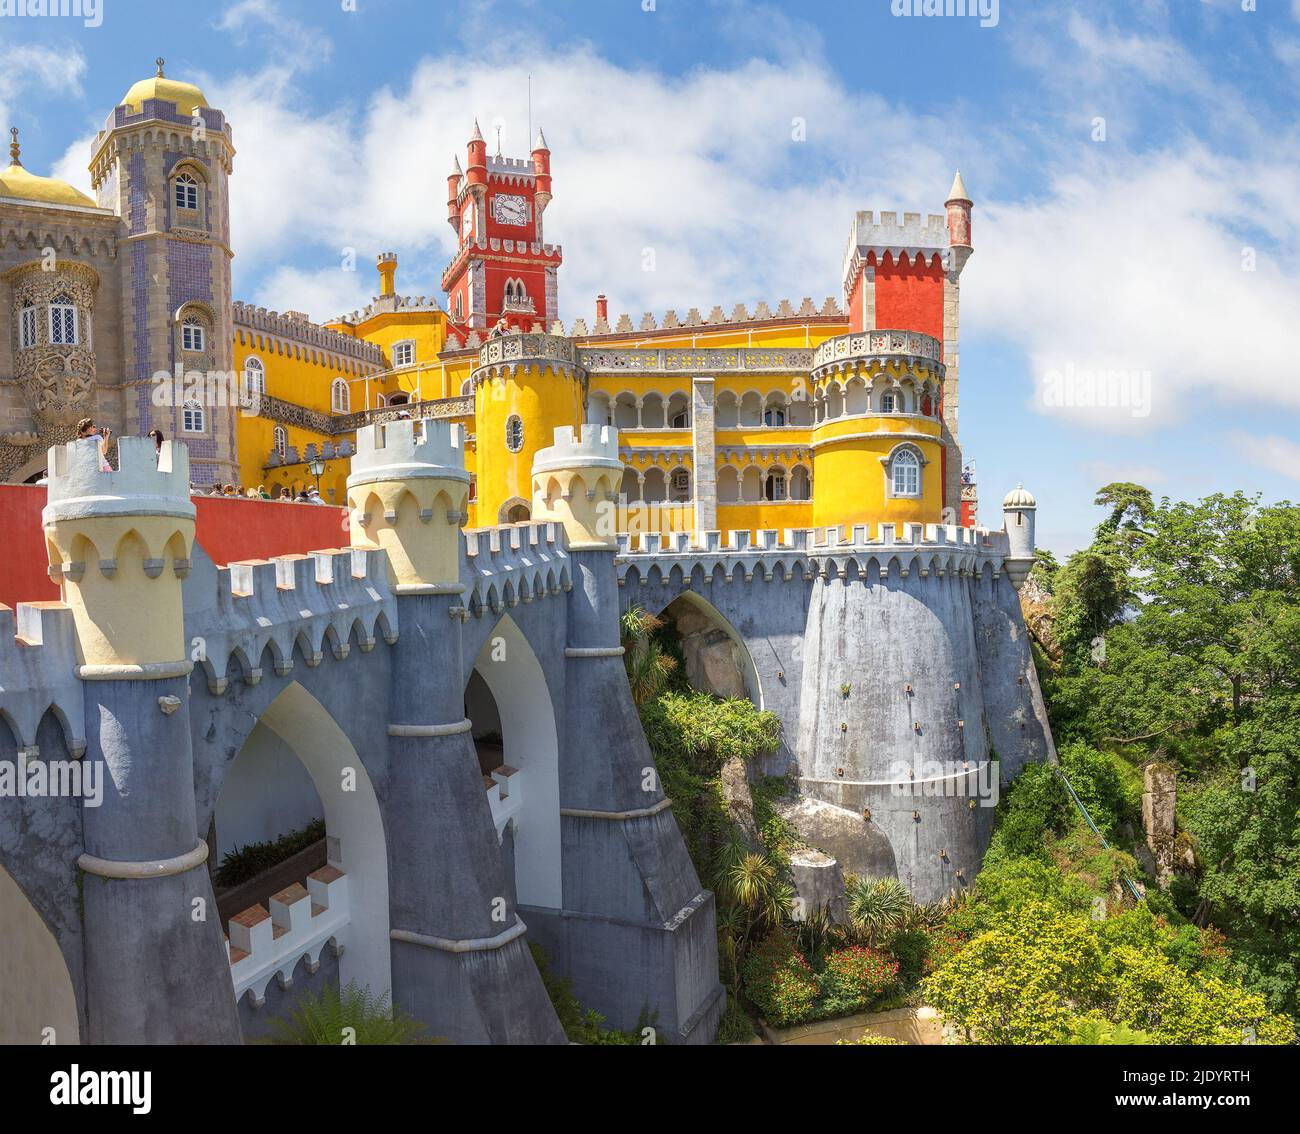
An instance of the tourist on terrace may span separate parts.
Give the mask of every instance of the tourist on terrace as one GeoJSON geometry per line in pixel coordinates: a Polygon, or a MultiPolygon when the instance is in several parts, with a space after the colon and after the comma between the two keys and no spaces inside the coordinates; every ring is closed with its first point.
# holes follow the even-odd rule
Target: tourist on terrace
{"type": "Polygon", "coordinates": [[[97,445],[101,472],[113,472],[112,467],[106,455],[108,441],[112,435],[112,430],[106,427],[102,430],[95,424],[91,418],[85,418],[78,422],[77,429],[77,442],[92,442],[97,445]]]}

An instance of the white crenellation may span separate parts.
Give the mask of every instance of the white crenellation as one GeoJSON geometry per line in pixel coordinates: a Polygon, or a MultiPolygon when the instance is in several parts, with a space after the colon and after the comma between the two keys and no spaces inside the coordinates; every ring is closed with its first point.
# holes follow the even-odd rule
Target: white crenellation
{"type": "Polygon", "coordinates": [[[356,449],[347,483],[349,488],[374,482],[426,478],[439,478],[459,480],[468,483],[469,475],[465,468],[463,435],[459,424],[440,419],[412,418],[369,425],[357,430],[356,449]]]}

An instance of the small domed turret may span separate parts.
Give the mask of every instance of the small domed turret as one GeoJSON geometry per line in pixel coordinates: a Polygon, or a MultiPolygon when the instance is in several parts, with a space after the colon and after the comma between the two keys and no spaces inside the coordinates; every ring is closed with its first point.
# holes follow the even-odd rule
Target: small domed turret
{"type": "Polygon", "coordinates": [[[1018,483],[1016,487],[1005,496],[1003,503],[1004,508],[1020,509],[1025,508],[1036,508],[1036,501],[1033,495],[1025,489],[1022,483],[1018,483]]]}

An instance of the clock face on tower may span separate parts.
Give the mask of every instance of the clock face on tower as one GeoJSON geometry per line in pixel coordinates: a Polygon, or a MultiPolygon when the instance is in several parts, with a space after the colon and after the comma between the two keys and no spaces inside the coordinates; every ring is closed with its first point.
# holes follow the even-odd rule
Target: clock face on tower
{"type": "Polygon", "coordinates": [[[523,195],[497,194],[493,199],[492,208],[495,221],[501,224],[519,226],[527,225],[528,219],[528,201],[523,195]]]}
{"type": "Polygon", "coordinates": [[[473,230],[473,206],[471,203],[465,210],[462,220],[462,225],[461,234],[462,240],[467,240],[471,238],[473,230]]]}

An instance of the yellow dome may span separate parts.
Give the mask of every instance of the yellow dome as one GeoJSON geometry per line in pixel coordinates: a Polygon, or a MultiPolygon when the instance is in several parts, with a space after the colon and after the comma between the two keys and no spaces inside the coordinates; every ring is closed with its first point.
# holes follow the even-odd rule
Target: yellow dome
{"type": "Polygon", "coordinates": [[[0,196],[36,202],[95,207],[96,202],[65,182],[54,178],[35,176],[16,162],[0,172],[0,196]]]}
{"type": "Polygon", "coordinates": [[[206,108],[208,104],[201,90],[192,84],[157,75],[135,83],[120,102],[133,113],[139,113],[143,108],[143,102],[147,99],[159,99],[175,103],[179,113],[189,114],[195,106],[206,108]]]}

